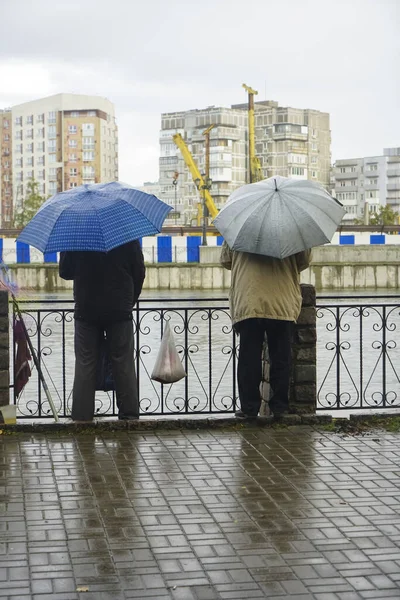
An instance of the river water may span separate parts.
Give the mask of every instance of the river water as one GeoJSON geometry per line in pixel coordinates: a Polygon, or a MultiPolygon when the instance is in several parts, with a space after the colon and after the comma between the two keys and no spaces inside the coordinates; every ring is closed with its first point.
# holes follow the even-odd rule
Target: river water
{"type": "MultiPolygon", "coordinates": [[[[235,372],[235,356],[238,341],[232,333],[226,291],[177,291],[143,292],[136,318],[140,328],[136,327],[137,361],[142,411],[149,414],[197,412],[214,413],[233,409],[234,399],[237,395],[235,372]],[[170,321],[178,350],[183,358],[185,347],[187,351],[184,361],[187,377],[171,386],[161,386],[150,378],[160,343],[162,330],[166,321],[170,321]]],[[[330,298],[318,297],[317,326],[317,373],[318,409],[340,416],[348,416],[352,409],[382,409],[382,389],[385,393],[385,403],[392,407],[400,405],[400,380],[396,370],[400,358],[397,340],[400,323],[400,299],[384,291],[360,294],[355,300],[345,293],[330,298]]],[[[72,303],[70,291],[53,295],[36,293],[21,295],[20,309],[27,312],[25,319],[34,346],[40,356],[41,366],[58,412],[66,416],[70,411],[74,364],[73,333],[72,303]]],[[[18,411],[21,416],[43,417],[51,412],[35,369],[18,402],[18,411]]],[[[115,411],[115,400],[112,393],[96,392],[96,413],[111,414],[115,411]]]]}

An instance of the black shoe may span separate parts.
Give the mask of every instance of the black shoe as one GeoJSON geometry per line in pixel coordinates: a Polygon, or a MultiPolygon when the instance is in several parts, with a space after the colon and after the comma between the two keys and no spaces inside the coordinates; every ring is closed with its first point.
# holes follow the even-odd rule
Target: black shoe
{"type": "Polygon", "coordinates": [[[139,418],[139,416],[131,415],[119,415],[118,418],[120,420],[124,420],[129,421],[138,420],[139,418]]]}
{"type": "Polygon", "coordinates": [[[242,410],[240,410],[235,412],[235,417],[238,419],[244,420],[249,419],[256,419],[257,417],[257,415],[252,415],[244,413],[242,410]]]}

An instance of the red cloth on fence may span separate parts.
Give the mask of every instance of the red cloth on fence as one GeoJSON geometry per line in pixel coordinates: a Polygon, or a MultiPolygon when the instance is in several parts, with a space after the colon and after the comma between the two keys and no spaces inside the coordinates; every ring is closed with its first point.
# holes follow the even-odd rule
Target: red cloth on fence
{"type": "Polygon", "coordinates": [[[25,332],[22,321],[19,319],[14,319],[14,339],[17,349],[14,369],[15,377],[14,385],[15,391],[15,395],[18,397],[31,376],[31,370],[29,362],[32,358],[29,348],[25,332]]]}

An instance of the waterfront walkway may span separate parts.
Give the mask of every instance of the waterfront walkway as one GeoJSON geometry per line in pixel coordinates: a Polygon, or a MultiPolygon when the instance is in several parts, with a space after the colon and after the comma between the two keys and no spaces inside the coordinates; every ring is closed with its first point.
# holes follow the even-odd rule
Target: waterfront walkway
{"type": "Polygon", "coordinates": [[[17,600],[123,600],[131,598],[153,600],[250,600],[259,598],[301,600],[400,599],[400,434],[374,430],[359,436],[340,434],[305,425],[261,427],[246,425],[226,426],[222,428],[183,430],[58,431],[0,434],[0,598],[17,600]]]}

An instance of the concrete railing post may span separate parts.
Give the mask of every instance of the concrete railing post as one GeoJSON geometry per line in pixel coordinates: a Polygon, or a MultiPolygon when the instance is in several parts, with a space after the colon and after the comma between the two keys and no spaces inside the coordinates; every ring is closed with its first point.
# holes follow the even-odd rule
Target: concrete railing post
{"type": "Polygon", "coordinates": [[[302,298],[302,309],[294,331],[292,383],[290,398],[290,408],[299,413],[315,413],[316,407],[316,342],[317,338],[316,331],[316,298],[315,289],[313,285],[301,284],[302,298]]]}
{"type": "Polygon", "coordinates": [[[10,344],[9,335],[9,307],[8,292],[1,290],[0,293],[0,406],[4,406],[10,404],[9,385],[9,372],[10,368],[9,351],[10,344]]]}

